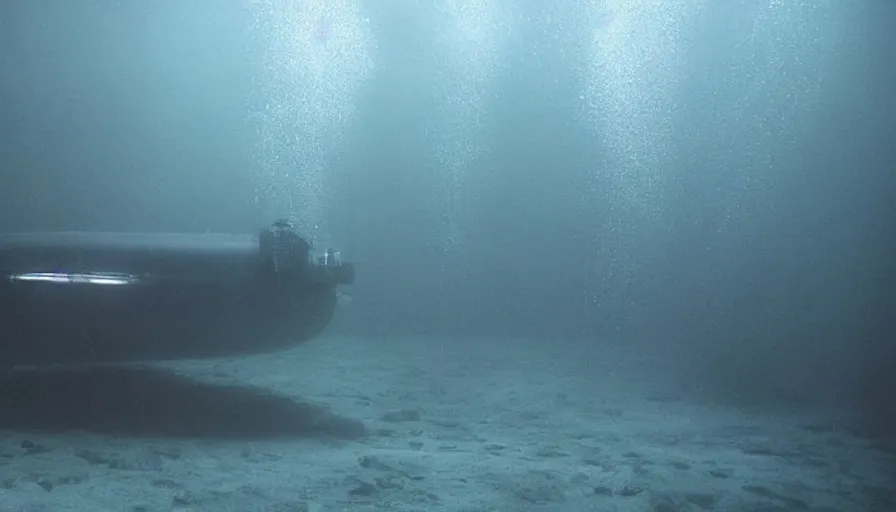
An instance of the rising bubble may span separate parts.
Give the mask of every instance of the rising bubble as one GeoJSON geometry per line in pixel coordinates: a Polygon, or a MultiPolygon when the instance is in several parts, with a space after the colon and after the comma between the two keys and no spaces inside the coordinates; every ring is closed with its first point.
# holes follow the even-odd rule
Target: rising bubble
{"type": "Polygon", "coordinates": [[[313,240],[328,244],[330,235],[326,223],[329,190],[326,178],[328,163],[339,148],[343,133],[354,114],[357,94],[372,73],[374,44],[369,24],[359,11],[358,3],[350,0],[253,0],[250,5],[254,18],[254,31],[262,50],[255,81],[253,106],[251,116],[256,128],[256,145],[253,153],[256,181],[256,200],[265,217],[290,216],[313,240]]]}

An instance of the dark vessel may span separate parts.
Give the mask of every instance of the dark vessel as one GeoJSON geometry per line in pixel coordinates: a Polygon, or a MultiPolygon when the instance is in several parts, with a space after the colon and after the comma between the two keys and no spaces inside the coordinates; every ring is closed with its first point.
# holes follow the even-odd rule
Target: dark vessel
{"type": "Polygon", "coordinates": [[[279,221],[258,235],[85,233],[81,232],[0,234],[0,367],[57,363],[81,363],[198,358],[257,353],[289,347],[313,339],[329,324],[337,304],[337,285],[352,283],[355,269],[332,250],[315,256],[310,245],[287,221],[279,221]]]}

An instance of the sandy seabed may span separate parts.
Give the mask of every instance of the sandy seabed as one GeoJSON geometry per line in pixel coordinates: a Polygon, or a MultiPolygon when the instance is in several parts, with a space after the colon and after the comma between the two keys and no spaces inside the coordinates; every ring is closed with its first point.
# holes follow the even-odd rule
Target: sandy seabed
{"type": "Polygon", "coordinates": [[[212,512],[443,511],[447,512],[526,511],[766,512],[792,510],[851,512],[896,512],[896,453],[854,434],[821,411],[758,412],[698,399],[666,378],[670,363],[607,345],[538,340],[372,339],[326,336],[290,351],[238,359],[190,361],[154,365],[16,370],[2,377],[4,394],[0,399],[0,512],[208,511],[212,512]]]}

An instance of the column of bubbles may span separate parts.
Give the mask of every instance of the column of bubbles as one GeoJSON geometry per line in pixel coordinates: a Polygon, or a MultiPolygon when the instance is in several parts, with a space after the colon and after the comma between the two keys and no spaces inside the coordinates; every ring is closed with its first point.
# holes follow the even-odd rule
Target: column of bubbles
{"type": "Polygon", "coordinates": [[[446,251],[461,248],[465,224],[475,214],[477,178],[473,173],[483,146],[483,111],[489,107],[495,79],[508,29],[507,14],[498,0],[443,0],[437,4],[440,15],[441,29],[437,36],[436,47],[439,70],[436,88],[437,107],[440,113],[435,124],[429,127],[438,170],[443,175],[437,178],[442,228],[439,233],[441,247],[446,251]]]}
{"type": "Polygon", "coordinates": [[[595,227],[601,237],[599,261],[600,274],[613,277],[617,281],[625,281],[638,271],[641,258],[649,256],[651,241],[657,238],[666,201],[665,193],[670,171],[670,139],[679,78],[683,72],[683,34],[704,0],[604,0],[590,2],[586,9],[588,64],[585,73],[584,110],[596,136],[600,154],[595,166],[590,194],[608,206],[609,211],[603,217],[603,225],[595,227]]]}
{"type": "Polygon", "coordinates": [[[835,71],[843,36],[837,10],[850,8],[843,3],[831,0],[763,0],[740,30],[739,43],[721,80],[721,88],[728,91],[728,102],[715,109],[714,129],[706,142],[713,148],[716,165],[724,169],[735,179],[735,200],[728,200],[723,206],[725,211],[716,228],[723,230],[732,222],[750,213],[747,209],[751,197],[766,197],[758,193],[775,186],[778,176],[789,172],[786,167],[794,163],[776,158],[787,146],[795,143],[801,129],[806,127],[807,115],[817,105],[824,84],[835,71]]]}
{"type": "Polygon", "coordinates": [[[318,243],[330,243],[326,217],[329,202],[326,175],[327,166],[342,141],[342,135],[353,117],[357,93],[372,74],[374,43],[368,20],[362,16],[357,2],[350,0],[250,0],[249,5],[254,18],[253,30],[262,49],[255,81],[251,115],[256,131],[256,143],[253,153],[256,183],[256,202],[265,217],[291,216],[305,233],[318,243]]]}

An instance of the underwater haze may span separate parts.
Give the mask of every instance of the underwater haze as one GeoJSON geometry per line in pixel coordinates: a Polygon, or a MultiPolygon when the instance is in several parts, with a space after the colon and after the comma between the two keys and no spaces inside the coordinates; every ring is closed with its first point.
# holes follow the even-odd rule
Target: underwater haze
{"type": "MultiPolygon", "coordinates": [[[[351,298],[321,338],[291,352],[310,379],[318,365],[344,387],[354,374],[414,364],[386,409],[406,411],[415,398],[433,405],[437,393],[408,376],[434,373],[442,357],[466,377],[442,384],[474,398],[502,374],[509,394],[488,407],[525,403],[523,375],[547,368],[588,381],[585,403],[604,401],[601,385],[630,368],[600,349],[662,363],[669,383],[687,397],[749,411],[772,409],[787,416],[822,409],[862,439],[881,444],[896,433],[896,200],[895,3],[882,0],[452,0],[412,1],[294,0],[87,2],[6,0],[0,10],[0,231],[87,230],[112,231],[255,232],[279,217],[290,217],[317,246],[335,247],[358,268],[351,298]],[[569,354],[575,369],[557,370],[562,354],[569,354]]],[[[693,496],[700,482],[667,509],[646,483],[595,483],[597,463],[588,465],[588,497],[573,483],[534,498],[489,472],[467,480],[438,481],[409,498],[381,497],[390,488],[363,478],[351,484],[319,484],[300,510],[384,510],[629,510],[594,499],[645,499],[634,510],[760,510],[719,505],[739,492],[767,510],[896,510],[887,469],[826,501],[811,494],[836,479],[834,470],[799,492],[752,482],[713,501],[693,496]],[[326,493],[349,486],[345,503],[326,493]]],[[[488,458],[512,451],[527,417],[507,417],[488,444],[488,458]]],[[[294,386],[366,424],[335,385],[294,386]]],[[[252,359],[259,375],[290,370],[269,359],[252,359]]],[[[231,510],[212,498],[172,509],[231,510]]],[[[620,402],[602,406],[613,424],[630,410],[620,402]]],[[[565,444],[561,454],[538,456],[557,465],[576,452],[565,444]]],[[[747,474],[713,466],[719,483],[747,474]]],[[[398,432],[409,416],[377,416],[398,432]]],[[[234,460],[269,460],[234,448],[234,460]]],[[[245,377],[254,384],[276,388],[280,380],[245,377]]],[[[731,435],[760,438],[756,425],[731,435]]],[[[267,504],[278,502],[277,486],[266,488],[267,504]]],[[[465,451],[467,437],[442,441],[465,451]]],[[[747,458],[769,455],[752,442],[747,458]]],[[[272,510],[239,502],[232,510],[272,510]]],[[[365,390],[383,380],[363,374],[365,390]]],[[[416,472],[405,467],[387,478],[416,472]]]]}

